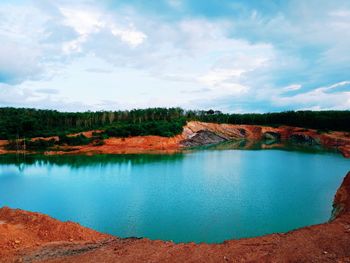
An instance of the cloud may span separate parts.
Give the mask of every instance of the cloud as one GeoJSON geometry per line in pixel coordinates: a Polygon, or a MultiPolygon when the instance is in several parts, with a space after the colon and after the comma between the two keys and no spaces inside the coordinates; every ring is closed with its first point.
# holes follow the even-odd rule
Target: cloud
{"type": "Polygon", "coordinates": [[[90,35],[103,31],[107,31],[132,47],[136,47],[142,44],[147,37],[143,32],[137,30],[132,23],[126,26],[118,25],[113,17],[106,11],[80,7],[71,8],[61,7],[60,10],[64,17],[63,22],[64,25],[72,27],[79,35],[76,39],[65,43],[63,48],[65,53],[74,52],[82,52],[82,46],[88,39],[90,35]]]}
{"type": "Polygon", "coordinates": [[[46,88],[42,88],[40,89],[36,89],[35,92],[45,94],[59,94],[59,90],[55,89],[49,89],[51,88],[44,89],[46,88]]]}
{"type": "Polygon", "coordinates": [[[15,4],[0,3],[0,82],[7,85],[0,87],[8,93],[0,93],[1,105],[17,104],[23,99],[23,105],[47,105],[45,98],[54,105],[70,97],[83,109],[89,95],[89,107],[139,107],[147,105],[180,106],[194,108],[204,107],[242,111],[263,111],[308,108],[349,109],[348,84],[340,84],[350,79],[350,5],[348,1],[292,1],[268,3],[252,1],[198,1],[162,0],[146,4],[139,1],[110,1],[80,0],[76,1],[59,0],[51,1],[20,2],[15,4]],[[96,65],[96,60],[104,62],[96,65]],[[112,93],[116,100],[111,100],[112,93]],[[319,100],[312,98],[319,95],[319,100]]]}
{"type": "Polygon", "coordinates": [[[338,87],[348,86],[350,85],[350,81],[343,81],[327,86],[323,87],[319,87],[310,91],[294,95],[289,97],[284,97],[276,96],[272,99],[276,105],[296,105],[300,109],[306,109],[310,108],[317,109],[341,109],[345,110],[350,108],[350,91],[337,91],[338,87]]]}
{"type": "Polygon", "coordinates": [[[121,40],[127,43],[132,47],[136,47],[140,45],[146,40],[147,36],[142,32],[135,30],[132,25],[129,29],[122,29],[115,27],[112,28],[111,31],[114,36],[117,36],[121,38],[121,40]]]}
{"type": "Polygon", "coordinates": [[[105,74],[109,73],[112,73],[113,71],[108,69],[98,68],[89,68],[85,70],[87,71],[85,72],[98,73],[107,73],[105,74]]]}
{"type": "Polygon", "coordinates": [[[39,16],[38,12],[32,8],[27,9],[22,7],[17,7],[15,8],[9,5],[0,5],[0,17],[2,18],[0,21],[0,40],[1,44],[0,53],[0,83],[18,83],[26,79],[42,73],[43,68],[39,61],[43,51],[37,43],[41,38],[40,34],[43,33],[40,29],[46,18],[42,16],[34,21],[30,19],[30,15],[39,16]]]}
{"type": "Polygon", "coordinates": [[[297,90],[301,89],[302,86],[299,84],[293,84],[289,85],[283,88],[282,89],[283,92],[297,91],[297,90]]]}
{"type": "Polygon", "coordinates": [[[68,98],[51,96],[56,94],[56,92],[47,90],[38,90],[34,91],[30,89],[26,88],[22,88],[16,87],[9,85],[0,83],[0,105],[3,107],[24,107],[33,108],[50,109],[54,109],[64,111],[77,111],[98,110],[92,105],[87,104],[77,101],[72,101],[68,98]]]}
{"type": "Polygon", "coordinates": [[[103,39],[109,41],[126,43],[130,48],[134,48],[140,45],[146,40],[147,36],[142,32],[137,30],[133,24],[121,19],[119,24],[116,18],[107,11],[96,6],[91,7],[82,4],[70,5],[57,0],[57,4],[45,5],[41,4],[33,5],[26,4],[20,5],[0,4],[0,39],[1,43],[0,54],[0,82],[4,83],[17,84],[27,80],[38,80],[51,77],[59,71],[61,67],[78,57],[94,51],[89,49],[89,43],[94,42],[96,37],[102,33],[108,34],[115,39],[103,39]]]}

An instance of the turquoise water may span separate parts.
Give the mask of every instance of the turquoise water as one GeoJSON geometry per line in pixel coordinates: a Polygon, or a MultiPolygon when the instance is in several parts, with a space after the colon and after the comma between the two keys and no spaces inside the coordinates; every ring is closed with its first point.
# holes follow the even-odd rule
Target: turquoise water
{"type": "Polygon", "coordinates": [[[75,221],[85,226],[121,237],[146,237],[152,239],[172,240],[176,242],[221,242],[228,239],[257,236],[269,233],[287,231],[300,227],[327,221],[330,216],[333,197],[343,178],[350,168],[350,161],[335,153],[321,152],[312,153],[297,151],[269,150],[221,150],[206,149],[198,151],[171,155],[71,156],[47,157],[0,157],[0,206],[7,206],[45,213],[58,219],[75,221]]]}

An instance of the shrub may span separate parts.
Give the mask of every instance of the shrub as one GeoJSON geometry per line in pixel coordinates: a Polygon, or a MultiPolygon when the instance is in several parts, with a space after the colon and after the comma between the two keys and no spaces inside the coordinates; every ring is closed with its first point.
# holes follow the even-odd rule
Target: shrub
{"type": "Polygon", "coordinates": [[[120,123],[114,126],[107,128],[104,133],[111,137],[124,137],[135,136],[156,135],[166,137],[171,137],[176,135],[182,132],[183,127],[186,123],[185,119],[178,119],[180,120],[169,122],[171,121],[152,121],[137,123],[120,123]]]}
{"type": "Polygon", "coordinates": [[[78,134],[80,135],[74,136],[60,135],[59,138],[59,144],[62,145],[76,146],[81,145],[86,145],[92,142],[92,139],[88,138],[84,135],[82,134],[78,134]]]}
{"type": "Polygon", "coordinates": [[[56,141],[55,139],[51,139],[47,140],[43,139],[30,140],[27,139],[23,140],[10,140],[8,144],[5,147],[6,149],[11,150],[45,150],[55,145],[56,141]]]}

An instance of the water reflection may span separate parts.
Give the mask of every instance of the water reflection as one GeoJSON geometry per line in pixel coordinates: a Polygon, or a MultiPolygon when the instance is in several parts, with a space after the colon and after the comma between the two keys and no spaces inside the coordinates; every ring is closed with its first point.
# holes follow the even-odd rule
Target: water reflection
{"type": "Polygon", "coordinates": [[[213,150],[266,150],[275,149],[287,151],[296,151],[312,153],[334,153],[338,151],[335,149],[326,148],[320,145],[310,145],[306,143],[297,143],[288,141],[270,140],[260,140],[258,141],[242,139],[243,140],[232,140],[217,144],[193,148],[189,151],[202,150],[204,149],[213,150]]]}
{"type": "Polygon", "coordinates": [[[245,141],[236,141],[213,146],[188,150],[178,154],[137,155],[51,156],[36,155],[0,157],[0,206],[6,206],[44,213],[64,221],[69,220],[77,222],[85,226],[122,237],[136,236],[154,239],[173,240],[177,242],[221,242],[226,239],[255,236],[269,233],[286,231],[303,226],[327,221],[331,213],[331,204],[336,190],[349,168],[349,161],[338,154],[299,152],[291,151],[289,147],[278,150],[226,150],[230,149],[263,149],[268,146],[245,141]]]}
{"type": "Polygon", "coordinates": [[[71,168],[92,167],[100,166],[99,167],[107,166],[111,164],[119,164],[142,165],[160,162],[174,162],[181,161],[186,153],[190,153],[205,150],[264,150],[277,149],[287,151],[297,151],[309,153],[321,153],[338,152],[334,149],[325,148],[320,145],[311,145],[303,143],[288,142],[268,139],[258,141],[242,139],[243,140],[234,140],[212,145],[189,148],[177,153],[167,154],[133,154],[113,155],[109,154],[85,155],[52,155],[48,156],[40,154],[17,154],[0,155],[0,164],[15,165],[19,171],[23,171],[28,165],[47,166],[47,165],[68,166],[71,168]]]}
{"type": "Polygon", "coordinates": [[[4,155],[0,156],[0,164],[12,165],[16,165],[20,171],[24,170],[26,166],[34,165],[39,166],[55,165],[58,166],[68,166],[71,168],[92,167],[101,166],[107,166],[111,164],[122,164],[139,165],[143,165],[160,162],[174,162],[182,160],[184,157],[184,153],[177,153],[175,154],[146,154],[114,155],[108,155],[100,154],[91,156],[85,155],[56,155],[48,156],[36,154],[30,155],[4,155]]]}

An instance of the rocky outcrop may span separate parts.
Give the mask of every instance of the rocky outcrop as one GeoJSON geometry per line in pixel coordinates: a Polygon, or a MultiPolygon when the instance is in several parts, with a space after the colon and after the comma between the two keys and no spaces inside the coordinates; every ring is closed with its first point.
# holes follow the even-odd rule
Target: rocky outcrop
{"type": "Polygon", "coordinates": [[[328,223],[306,227],[282,234],[273,234],[260,237],[226,241],[220,244],[203,244],[185,243],[176,244],[172,242],[145,239],[129,238],[123,239],[99,233],[71,222],[61,222],[42,214],[7,208],[0,208],[0,262],[121,262],[248,262],[350,262],[350,171],[335,195],[334,204],[333,220],[328,223]]]}
{"type": "MultiPolygon", "coordinates": [[[[243,139],[250,142],[246,144],[247,148],[249,145],[254,146],[258,141],[269,147],[274,144],[279,145],[282,143],[291,142],[296,144],[315,145],[321,145],[327,148],[332,148],[337,149],[346,157],[350,157],[350,133],[342,132],[338,132],[320,133],[316,130],[285,126],[277,127],[273,127],[250,125],[243,125],[221,124],[207,123],[192,121],[185,126],[182,136],[183,140],[178,143],[182,147],[195,146],[200,145],[213,144],[213,141],[205,136],[195,136],[199,133],[205,131],[211,133],[211,137],[214,134],[228,141],[239,141],[243,139]]],[[[219,139],[218,142],[222,142],[219,139]]]]}
{"type": "Polygon", "coordinates": [[[313,137],[309,135],[305,134],[301,134],[297,133],[298,134],[292,134],[289,138],[292,142],[297,143],[301,143],[311,145],[319,145],[320,143],[313,137]]]}
{"type": "Polygon", "coordinates": [[[279,143],[281,140],[281,135],[279,133],[275,132],[268,131],[264,133],[263,132],[262,139],[263,143],[267,145],[273,145],[279,143]]]}
{"type": "Polygon", "coordinates": [[[221,137],[227,140],[231,140],[247,138],[254,139],[261,139],[262,134],[261,133],[262,128],[260,126],[246,125],[237,125],[225,124],[207,123],[195,121],[190,121],[192,122],[188,122],[184,129],[182,136],[186,138],[200,131],[209,131],[216,134],[221,137]]]}
{"type": "Polygon", "coordinates": [[[276,132],[274,132],[268,131],[263,134],[263,139],[267,140],[280,141],[281,139],[281,134],[280,134],[276,132]]]}
{"type": "Polygon", "coordinates": [[[346,146],[342,146],[338,147],[338,150],[342,153],[345,158],[350,158],[350,145],[344,145],[346,146]]]}
{"type": "Polygon", "coordinates": [[[350,172],[349,172],[343,181],[335,196],[333,204],[333,208],[331,220],[332,220],[341,216],[341,215],[348,214],[350,213],[350,172]]]}
{"type": "MultiPolygon", "coordinates": [[[[336,132],[320,133],[316,130],[285,126],[277,127],[272,127],[252,125],[239,125],[225,124],[207,123],[195,121],[190,121],[184,126],[182,134],[170,138],[157,136],[140,136],[124,138],[111,138],[104,140],[104,145],[88,145],[72,147],[67,147],[63,146],[58,149],[45,152],[45,154],[118,154],[153,153],[170,153],[180,151],[188,147],[199,146],[219,143],[225,141],[236,141],[247,140],[246,147],[253,146],[258,142],[263,143],[265,148],[270,148],[277,144],[293,141],[299,144],[318,145],[339,150],[345,157],[350,157],[350,133],[344,132],[336,132]]],[[[6,141],[0,141],[0,154],[13,153],[17,153],[14,151],[9,151],[5,149],[6,141]]],[[[92,136],[92,132],[84,132],[87,137],[92,136]]]]}
{"type": "Polygon", "coordinates": [[[187,139],[181,141],[181,145],[185,147],[191,147],[207,145],[220,143],[228,140],[218,135],[213,132],[206,130],[201,130],[195,133],[187,139]]]}

